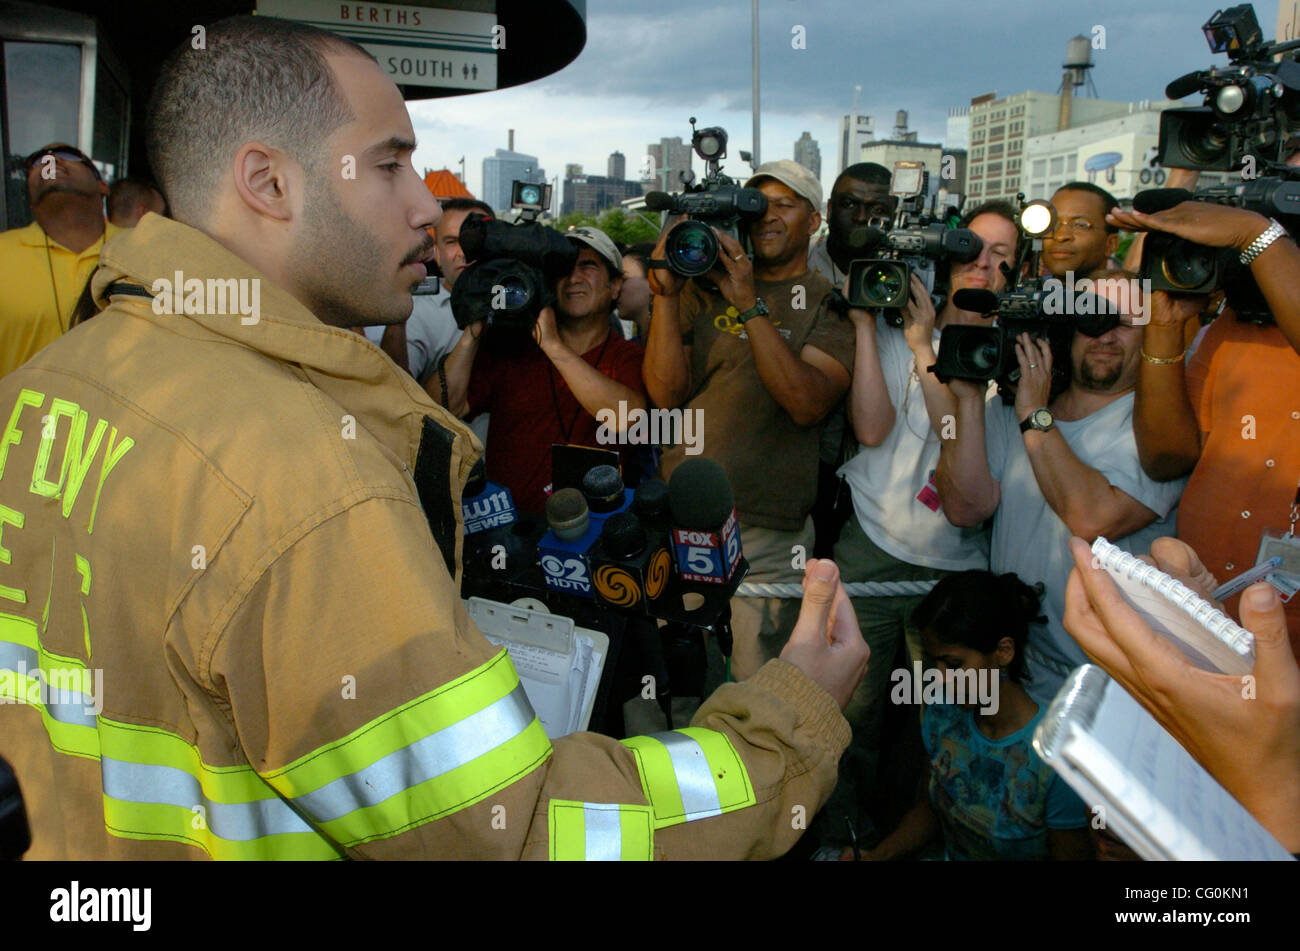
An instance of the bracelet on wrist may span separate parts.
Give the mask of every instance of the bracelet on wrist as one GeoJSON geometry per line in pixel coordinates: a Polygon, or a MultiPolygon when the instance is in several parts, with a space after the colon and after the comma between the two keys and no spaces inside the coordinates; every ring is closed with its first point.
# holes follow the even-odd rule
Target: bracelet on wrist
{"type": "Polygon", "coordinates": [[[1188,351],[1186,350],[1176,356],[1165,358],[1152,356],[1146,353],[1144,349],[1139,352],[1142,360],[1148,363],[1156,365],[1168,365],[1182,362],[1185,358],[1188,351]]]}

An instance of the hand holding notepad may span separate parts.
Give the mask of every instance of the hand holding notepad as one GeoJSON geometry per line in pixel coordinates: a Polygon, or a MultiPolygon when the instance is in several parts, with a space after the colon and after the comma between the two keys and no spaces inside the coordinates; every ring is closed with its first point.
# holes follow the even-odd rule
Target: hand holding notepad
{"type": "MultiPolygon", "coordinates": [[[[1093,553],[1083,541],[1074,538],[1071,543],[1076,565],[1067,588],[1064,625],[1085,651],[1146,708],[1243,806],[1292,852],[1300,851],[1300,672],[1288,640],[1285,617],[1275,592],[1267,584],[1254,585],[1241,599],[1241,621],[1254,643],[1255,663],[1249,675],[1228,675],[1196,669],[1169,637],[1159,635],[1128,602],[1106,572],[1093,568],[1093,553]]],[[[1160,539],[1152,547],[1153,556],[1162,567],[1174,561],[1197,568],[1201,565],[1190,548],[1172,539],[1160,539]]]]}

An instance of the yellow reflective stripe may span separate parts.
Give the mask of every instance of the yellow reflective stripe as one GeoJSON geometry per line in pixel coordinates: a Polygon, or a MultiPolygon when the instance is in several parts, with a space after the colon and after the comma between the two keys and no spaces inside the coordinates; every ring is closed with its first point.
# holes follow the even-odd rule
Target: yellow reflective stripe
{"type": "Polygon", "coordinates": [[[201,848],[214,860],[318,860],[339,859],[343,857],[327,840],[312,830],[296,833],[264,835],[247,841],[228,840],[216,835],[207,824],[203,814],[190,807],[171,804],[156,804],[121,801],[105,795],[104,800],[105,826],[116,837],[150,841],[173,841],[201,848]]]}
{"type": "Polygon", "coordinates": [[[79,659],[57,655],[45,649],[40,643],[35,622],[21,617],[0,613],[0,700],[26,704],[38,710],[51,743],[58,751],[71,755],[94,757],[99,755],[99,739],[94,727],[92,699],[86,692],[89,671],[79,659]],[[54,693],[55,703],[48,705],[44,702],[46,693],[54,693]],[[34,675],[38,667],[41,672],[40,678],[34,675]]]}
{"type": "Polygon", "coordinates": [[[653,856],[653,817],[650,807],[633,804],[589,803],[552,799],[548,806],[549,856],[552,861],[598,861],[602,860],[649,861],[653,856]]]}
{"type": "Polygon", "coordinates": [[[479,802],[540,766],[551,755],[551,745],[529,704],[509,655],[503,650],[485,664],[281,768],[261,775],[317,822],[326,832],[349,845],[397,834],[479,802]]]}
{"type": "Polygon", "coordinates": [[[634,737],[621,741],[635,754],[645,796],[653,809],[656,829],[731,812],[755,804],[756,798],[744,764],[726,735],[715,731],[696,728],[685,729],[651,736],[634,737]]]}

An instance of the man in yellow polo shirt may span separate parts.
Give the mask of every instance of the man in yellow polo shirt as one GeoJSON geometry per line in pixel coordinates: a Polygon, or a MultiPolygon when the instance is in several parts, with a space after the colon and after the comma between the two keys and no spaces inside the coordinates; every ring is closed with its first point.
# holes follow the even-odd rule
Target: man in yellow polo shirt
{"type": "Polygon", "coordinates": [[[97,263],[104,241],[120,230],[105,220],[102,200],[108,189],[90,159],[72,146],[57,142],[27,157],[29,201],[36,220],[28,226],[0,232],[0,376],[9,373],[67,330],[71,313],[97,263]]]}

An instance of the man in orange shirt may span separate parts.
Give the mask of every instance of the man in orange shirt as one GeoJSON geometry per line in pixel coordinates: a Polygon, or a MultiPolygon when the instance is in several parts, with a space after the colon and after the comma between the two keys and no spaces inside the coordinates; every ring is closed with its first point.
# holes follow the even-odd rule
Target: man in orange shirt
{"type": "MultiPolygon", "coordinates": [[[[1177,535],[1197,550],[1206,566],[1221,583],[1255,566],[1263,538],[1300,528],[1300,356],[1288,341],[1297,339],[1291,292],[1300,276],[1300,248],[1264,216],[1241,209],[1199,202],[1187,202],[1155,215],[1116,210],[1109,217],[1115,223],[1134,230],[1162,230],[1208,246],[1231,247],[1241,253],[1279,321],[1279,326],[1253,324],[1225,315],[1211,324],[1190,359],[1186,359],[1184,327],[1200,310],[1204,298],[1177,298],[1153,292],[1151,322],[1145,329],[1134,422],[1142,467],[1152,478],[1169,479],[1193,472],[1182,497],[1177,535]]],[[[1300,649],[1300,599],[1297,595],[1286,607],[1292,642],[1300,649]]],[[[1234,597],[1226,604],[1235,615],[1238,606],[1234,597]]]]}

